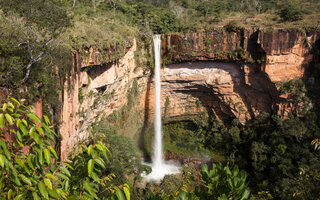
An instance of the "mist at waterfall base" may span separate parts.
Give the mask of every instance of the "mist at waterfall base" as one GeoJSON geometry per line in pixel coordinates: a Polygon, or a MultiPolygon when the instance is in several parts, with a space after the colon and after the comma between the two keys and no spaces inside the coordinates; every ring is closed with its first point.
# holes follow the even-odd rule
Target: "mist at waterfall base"
{"type": "Polygon", "coordinates": [[[165,161],[163,157],[162,131],[161,112],[161,80],[160,71],[161,63],[160,65],[161,53],[161,35],[155,35],[153,39],[154,48],[155,72],[155,120],[154,124],[155,134],[153,148],[152,164],[148,164],[152,167],[152,172],[144,177],[148,181],[159,182],[163,179],[165,175],[170,174],[175,174],[179,173],[179,166],[174,163],[175,162],[169,161],[165,161]]]}

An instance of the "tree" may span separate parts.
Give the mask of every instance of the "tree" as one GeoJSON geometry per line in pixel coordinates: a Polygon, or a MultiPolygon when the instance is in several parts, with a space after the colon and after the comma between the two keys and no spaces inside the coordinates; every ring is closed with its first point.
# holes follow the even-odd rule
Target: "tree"
{"type": "Polygon", "coordinates": [[[4,0],[0,0],[0,5],[7,15],[8,16],[15,15],[12,25],[16,27],[20,34],[19,40],[17,40],[18,46],[22,48],[26,46],[26,55],[28,55],[29,60],[27,65],[26,70],[22,83],[25,83],[29,77],[31,69],[33,65],[41,60],[47,51],[49,45],[64,29],[70,25],[70,18],[64,5],[62,1],[56,0],[14,0],[8,1],[4,0]]]}
{"type": "Polygon", "coordinates": [[[50,199],[65,199],[69,197],[73,199],[78,199],[84,197],[87,199],[100,199],[99,194],[101,191],[108,190],[112,199],[130,199],[130,193],[127,185],[119,186],[113,186],[107,183],[111,181],[113,175],[106,176],[101,174],[101,169],[105,168],[106,164],[102,157],[106,159],[108,150],[105,145],[101,142],[87,146],[83,144],[79,146],[78,152],[72,159],[73,163],[61,162],[58,161],[58,156],[52,144],[55,142],[54,138],[57,134],[51,130],[49,118],[45,116],[43,122],[27,107],[21,104],[16,100],[11,97],[11,100],[3,105],[0,111],[0,192],[0,199],[50,199]]]}
{"type": "Polygon", "coordinates": [[[280,16],[283,21],[295,21],[303,19],[304,11],[300,4],[298,0],[289,0],[288,2],[283,5],[280,11],[280,16]]]}

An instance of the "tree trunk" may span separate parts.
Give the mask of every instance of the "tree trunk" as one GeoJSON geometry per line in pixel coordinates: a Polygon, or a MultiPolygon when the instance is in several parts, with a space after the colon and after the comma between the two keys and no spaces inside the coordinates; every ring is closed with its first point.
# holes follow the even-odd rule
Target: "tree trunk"
{"type": "Polygon", "coordinates": [[[22,81],[22,84],[24,84],[29,77],[31,69],[31,67],[33,63],[34,62],[30,61],[27,67],[27,71],[25,76],[24,77],[22,81]]]}

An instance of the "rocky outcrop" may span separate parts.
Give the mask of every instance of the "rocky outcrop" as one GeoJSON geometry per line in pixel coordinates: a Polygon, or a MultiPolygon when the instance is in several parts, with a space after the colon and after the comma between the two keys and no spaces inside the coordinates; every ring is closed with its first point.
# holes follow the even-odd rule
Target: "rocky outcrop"
{"type": "Polygon", "coordinates": [[[320,38],[320,34],[316,31],[305,32],[294,29],[275,29],[272,31],[266,31],[254,29],[239,29],[230,32],[223,30],[215,30],[197,33],[190,33],[183,35],[173,35],[163,36],[163,40],[164,54],[169,61],[177,62],[203,60],[219,61],[229,61],[247,63],[256,63],[261,66],[261,70],[267,74],[271,81],[287,81],[296,78],[300,78],[304,77],[309,65],[313,60],[312,48],[320,38]]]}
{"type": "MultiPolygon", "coordinates": [[[[273,83],[260,71],[254,71],[255,66],[243,66],[239,64],[231,63],[203,62],[182,63],[169,65],[162,70],[162,101],[163,115],[169,120],[186,120],[203,113],[205,111],[210,114],[213,114],[222,120],[228,118],[237,117],[243,124],[247,120],[258,115],[262,112],[270,112],[275,98],[277,98],[278,93],[273,83]],[[246,67],[247,73],[243,72],[246,67]]],[[[149,99],[150,115],[153,116],[153,105],[154,93],[150,91],[149,99]]],[[[154,90],[152,85],[151,90],[154,90]]]]}

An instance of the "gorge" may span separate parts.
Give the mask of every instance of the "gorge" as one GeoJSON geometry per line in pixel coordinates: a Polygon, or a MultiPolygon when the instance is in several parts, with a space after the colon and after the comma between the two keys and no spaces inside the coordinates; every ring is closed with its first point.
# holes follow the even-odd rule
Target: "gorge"
{"type": "Polygon", "coordinates": [[[312,200],[320,198],[320,0],[103,0],[0,0],[0,199],[23,199],[158,200],[205,200],[209,199],[226,200],[312,200]]]}
{"type": "MultiPolygon", "coordinates": [[[[269,31],[250,29],[238,30],[229,32],[217,29],[210,32],[203,32],[173,35],[162,35],[163,68],[162,73],[162,93],[161,102],[162,112],[169,121],[186,120],[203,112],[212,113],[219,119],[224,120],[234,117],[238,118],[242,124],[264,112],[278,113],[285,118],[289,113],[310,105],[295,104],[290,98],[290,93],[280,94],[278,83],[301,78],[313,79],[312,75],[318,72],[317,66],[318,58],[316,53],[319,46],[319,34],[316,30],[305,33],[295,29],[276,29],[269,31]]],[[[86,59],[80,53],[74,54],[74,66],[71,73],[70,80],[66,83],[63,95],[63,104],[60,131],[63,139],[61,143],[62,159],[66,158],[67,152],[79,140],[86,138],[88,134],[87,128],[93,123],[121,108],[127,103],[126,93],[135,81],[138,86],[140,92],[138,104],[134,105],[137,113],[135,120],[139,122],[124,133],[128,137],[137,139],[142,127],[153,120],[154,92],[154,84],[151,73],[138,66],[134,56],[137,49],[137,43],[134,39],[131,49],[127,49],[125,56],[116,63],[104,63],[99,60],[100,53],[91,48],[86,59]],[[67,92],[68,84],[74,87],[67,92]]]]}

